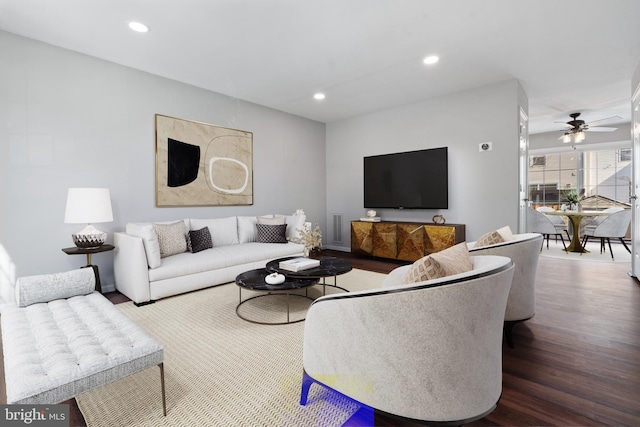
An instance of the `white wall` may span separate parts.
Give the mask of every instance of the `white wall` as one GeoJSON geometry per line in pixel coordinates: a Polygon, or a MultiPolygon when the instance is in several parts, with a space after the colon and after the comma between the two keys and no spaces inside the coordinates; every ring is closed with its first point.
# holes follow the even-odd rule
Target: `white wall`
{"type": "Polygon", "coordinates": [[[640,59],[639,59],[633,72],[632,78],[631,81],[631,96],[633,97],[640,86],[640,59]]]}
{"type": "Polygon", "coordinates": [[[443,214],[448,223],[466,223],[466,238],[470,241],[491,230],[508,224],[516,232],[518,223],[518,187],[519,103],[523,103],[526,112],[526,97],[515,79],[455,94],[327,124],[327,213],[329,236],[333,235],[332,215],[342,214],[342,242],[331,245],[337,249],[350,248],[350,221],[364,216],[363,199],[363,157],[373,155],[447,146],[449,159],[449,210],[377,210],[384,220],[398,220],[431,222],[432,215],[443,214]],[[479,152],[479,144],[486,141],[493,142],[493,151],[479,152]]]}
{"type": "MultiPolygon", "coordinates": [[[[325,230],[325,125],[215,93],[0,31],[0,119],[0,241],[15,263],[17,276],[63,271],[85,265],[85,256],[68,256],[60,250],[73,245],[70,235],[82,227],[63,223],[67,188],[72,187],[108,187],[111,193],[114,222],[98,225],[107,232],[123,230],[127,222],[177,219],[186,217],[203,218],[274,213],[289,214],[302,207],[310,220],[319,223],[325,230]],[[155,208],[155,140],[154,117],[156,113],[253,132],[254,166],[254,206],[155,208]]],[[[93,255],[93,262],[99,266],[103,285],[113,286],[112,252],[93,255]]]]}

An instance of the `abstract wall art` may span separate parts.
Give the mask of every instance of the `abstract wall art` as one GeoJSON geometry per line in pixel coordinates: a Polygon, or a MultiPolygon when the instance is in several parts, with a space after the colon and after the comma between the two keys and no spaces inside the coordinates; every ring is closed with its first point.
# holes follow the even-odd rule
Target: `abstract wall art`
{"type": "Polygon", "coordinates": [[[156,206],[198,206],[249,205],[253,204],[253,173],[252,152],[253,134],[249,132],[155,114],[156,134],[156,206]]]}

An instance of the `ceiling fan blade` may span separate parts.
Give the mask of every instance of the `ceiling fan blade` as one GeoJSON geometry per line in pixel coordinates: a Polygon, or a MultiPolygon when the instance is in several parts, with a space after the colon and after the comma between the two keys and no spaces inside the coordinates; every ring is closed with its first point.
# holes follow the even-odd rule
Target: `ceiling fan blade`
{"type": "Polygon", "coordinates": [[[611,127],[590,127],[586,129],[585,130],[585,131],[590,132],[612,132],[616,130],[617,130],[617,128],[611,127]]]}
{"type": "Polygon", "coordinates": [[[601,122],[609,120],[622,120],[622,117],[618,116],[611,116],[611,117],[600,119],[586,123],[586,125],[591,125],[595,123],[601,122]]]}

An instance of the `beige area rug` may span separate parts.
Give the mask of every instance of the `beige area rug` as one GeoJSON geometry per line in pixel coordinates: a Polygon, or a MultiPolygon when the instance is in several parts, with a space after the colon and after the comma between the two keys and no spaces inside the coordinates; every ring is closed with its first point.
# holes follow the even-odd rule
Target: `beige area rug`
{"type": "MultiPolygon", "coordinates": [[[[631,255],[620,242],[610,241],[614,256],[614,260],[612,260],[608,245],[605,243],[606,252],[600,254],[600,244],[599,240],[589,240],[585,248],[591,252],[582,254],[571,252],[565,252],[559,239],[557,243],[552,238],[549,242],[549,248],[547,251],[546,239],[541,254],[539,255],[548,257],[579,261],[600,262],[631,262],[631,255]]],[[[565,244],[569,245],[565,238],[565,244]]],[[[630,244],[627,245],[631,248],[630,244]]]]}
{"type": "MultiPolygon", "coordinates": [[[[119,304],[119,308],[165,346],[167,417],[162,416],[161,390],[159,368],[149,369],[77,397],[77,402],[89,426],[340,426],[357,410],[359,406],[316,385],[312,386],[307,406],[299,406],[302,366],[302,346],[304,322],[278,326],[254,324],[240,319],[235,312],[239,300],[238,287],[234,284],[228,284],[161,300],[148,306],[136,307],[131,302],[119,304]]],[[[282,296],[255,299],[242,306],[243,315],[260,320],[283,321],[286,312],[282,296]]],[[[385,275],[361,270],[354,270],[338,277],[338,285],[352,291],[380,287],[385,275]]],[[[291,316],[304,317],[309,301],[303,298],[292,298],[291,316]]],[[[322,293],[322,286],[315,286],[309,290],[310,297],[322,293]]],[[[327,286],[327,294],[343,291],[327,286]]],[[[250,296],[248,291],[242,291],[243,300],[250,296]]]]}

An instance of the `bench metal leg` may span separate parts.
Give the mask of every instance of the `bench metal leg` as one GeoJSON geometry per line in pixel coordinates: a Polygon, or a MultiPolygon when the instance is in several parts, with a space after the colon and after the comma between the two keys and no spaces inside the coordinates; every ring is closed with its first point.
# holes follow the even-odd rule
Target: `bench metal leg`
{"type": "Polygon", "coordinates": [[[163,410],[163,414],[166,418],[167,411],[166,410],[166,394],[165,385],[164,368],[163,363],[161,363],[158,365],[160,369],[161,383],[162,398],[163,410]]]}

